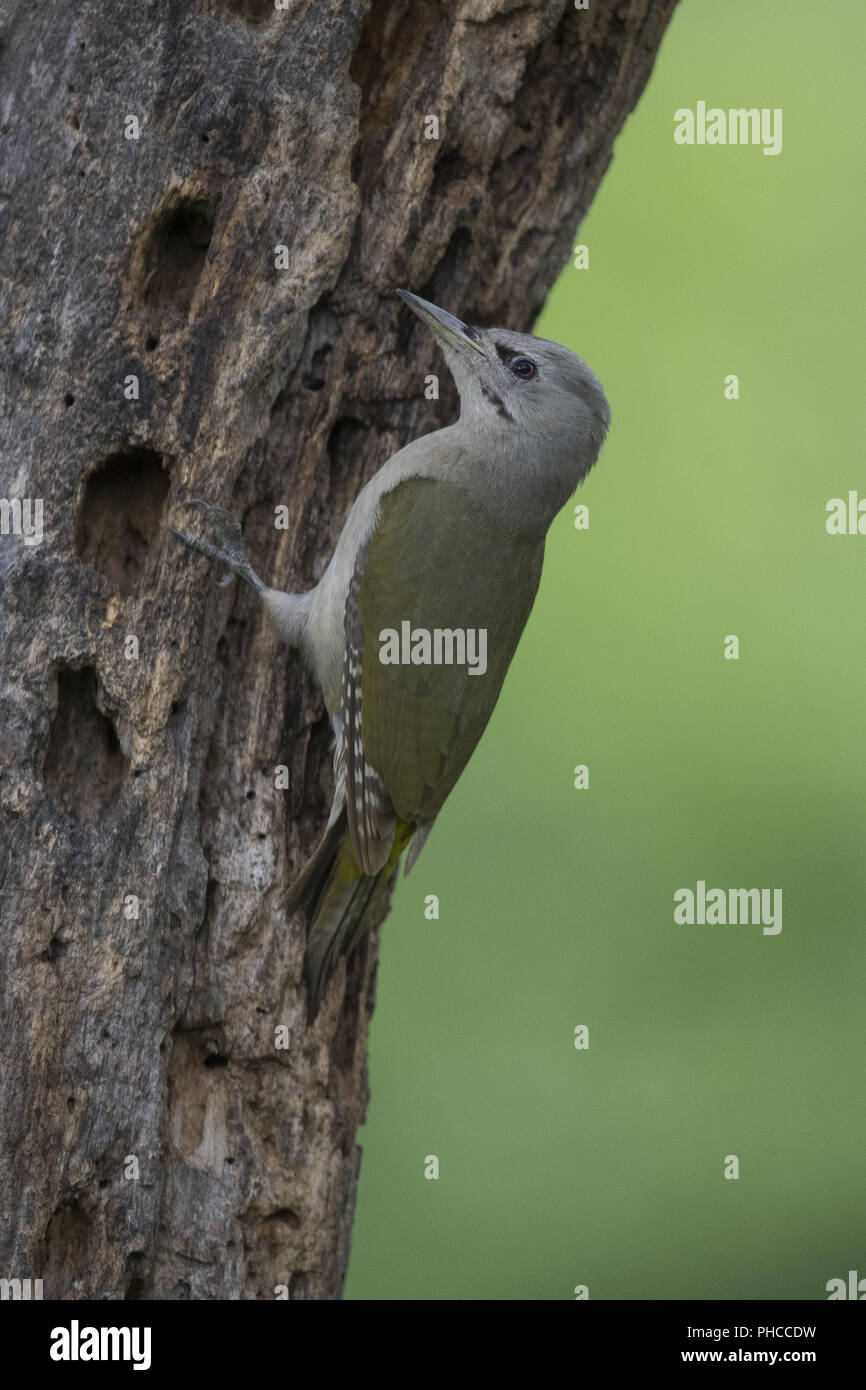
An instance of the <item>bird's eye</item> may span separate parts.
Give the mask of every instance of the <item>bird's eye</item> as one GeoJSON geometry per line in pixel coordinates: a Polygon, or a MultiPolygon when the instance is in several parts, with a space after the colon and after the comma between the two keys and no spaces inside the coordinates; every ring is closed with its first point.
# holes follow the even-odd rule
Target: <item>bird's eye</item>
{"type": "Polygon", "coordinates": [[[513,359],[509,365],[512,373],[521,379],[526,380],[534,378],[537,374],[537,366],[529,357],[518,356],[513,359]]]}

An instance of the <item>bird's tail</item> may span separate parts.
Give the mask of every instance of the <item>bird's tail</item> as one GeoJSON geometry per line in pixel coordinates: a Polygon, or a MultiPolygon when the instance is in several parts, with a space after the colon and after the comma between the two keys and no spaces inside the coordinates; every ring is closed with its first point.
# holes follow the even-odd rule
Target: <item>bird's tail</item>
{"type": "Polygon", "coordinates": [[[340,957],[349,955],[383,904],[397,868],[400,855],[414,832],[415,826],[398,821],[391,855],[377,875],[367,875],[356,863],[344,810],[328,830],[314,853],[289,891],[286,904],[290,913],[306,907],[312,919],[305,956],[305,968],[310,1020],[315,1017],[328,981],[340,957]]]}

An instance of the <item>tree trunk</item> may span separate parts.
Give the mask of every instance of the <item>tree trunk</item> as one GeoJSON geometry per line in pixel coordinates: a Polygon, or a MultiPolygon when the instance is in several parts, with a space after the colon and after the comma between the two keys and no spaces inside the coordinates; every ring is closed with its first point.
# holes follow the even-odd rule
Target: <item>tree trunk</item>
{"type": "Polygon", "coordinates": [[[215,567],[172,537],[183,497],[202,496],[244,516],[248,554],[270,584],[302,591],[318,580],[360,486],[400,445],[453,419],[455,400],[430,340],[392,293],[403,285],[471,320],[530,329],[610,159],[613,139],[643,87],[675,0],[594,0],[585,12],[567,0],[469,0],[286,1],[218,0],[117,6],[112,0],[4,0],[0,28],[0,276],[3,296],[0,611],[0,933],[0,1277],[43,1278],[46,1299],[337,1299],[345,1276],[360,1155],[354,1139],[367,1102],[366,1040],[374,993],[376,932],[336,976],[314,1026],[307,1026],[301,975],[305,922],[287,918],[281,896],[323,829],[331,794],[328,720],[298,657],[279,649],[250,591],[215,587],[215,567]],[[424,399],[425,373],[442,374],[442,400],[424,399]],[[288,508],[288,528],[274,526],[277,506],[288,508]]]}

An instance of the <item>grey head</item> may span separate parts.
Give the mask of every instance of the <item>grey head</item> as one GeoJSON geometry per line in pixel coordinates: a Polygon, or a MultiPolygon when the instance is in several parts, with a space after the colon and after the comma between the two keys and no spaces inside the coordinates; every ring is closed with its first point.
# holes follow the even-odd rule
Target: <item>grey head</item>
{"type": "Polygon", "coordinates": [[[433,333],[456,384],[461,403],[460,428],[498,458],[500,468],[511,466],[534,476],[536,487],[548,493],[551,515],[563,505],[595,463],[610,424],[610,409],[602,386],[585,362],[569,349],[550,341],[505,329],[470,326],[439,307],[405,290],[397,293],[433,333]]]}

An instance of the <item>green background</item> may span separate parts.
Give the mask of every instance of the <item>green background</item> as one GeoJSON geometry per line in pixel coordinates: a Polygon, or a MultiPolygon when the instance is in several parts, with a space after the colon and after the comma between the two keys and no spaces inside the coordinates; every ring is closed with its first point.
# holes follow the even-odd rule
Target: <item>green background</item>
{"type": "Polygon", "coordinates": [[[583,354],[607,388],[614,424],[599,464],[575,500],[590,506],[590,530],[575,531],[571,506],[553,524],[540,594],[492,722],[385,926],[371,1049],[371,1096],[347,1297],[357,1299],[569,1299],[585,1283],[592,1299],[825,1299],[828,1279],[866,1270],[864,1071],[864,537],[827,535],[826,501],[866,485],[861,449],[858,301],[862,293],[862,34],[859,3],[685,0],[676,12],[645,95],[618,140],[613,163],[577,239],[589,246],[589,270],[565,269],[536,330],[583,354]],[[709,105],[784,108],[783,151],[774,159],[755,147],[676,147],[672,113],[701,99],[709,105]],[[783,930],[773,938],[756,926],[675,926],[673,892],[701,878],[711,886],[782,888],[783,930]],[[424,920],[425,894],[440,895],[440,921],[424,920]],[[740,376],[740,400],[723,399],[726,374],[740,376]],[[589,765],[590,789],[573,789],[575,764],[589,765]],[[740,660],[723,659],[724,636],[739,636],[740,660]],[[739,1156],[740,1180],[723,1179],[725,1155],[739,1156]],[[589,1051],[574,1050],[577,1024],[590,1027],[589,1051]],[[428,1154],[439,1157],[439,1181],[423,1177],[428,1154]]]}

